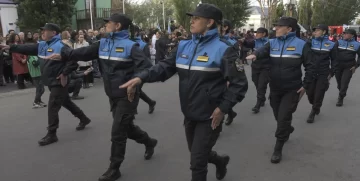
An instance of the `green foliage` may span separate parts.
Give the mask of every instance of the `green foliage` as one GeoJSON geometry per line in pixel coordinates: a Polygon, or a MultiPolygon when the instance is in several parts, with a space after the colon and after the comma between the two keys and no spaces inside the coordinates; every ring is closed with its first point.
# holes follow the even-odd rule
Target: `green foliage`
{"type": "Polygon", "coordinates": [[[206,3],[214,4],[222,10],[224,19],[227,19],[231,21],[236,27],[242,27],[250,15],[252,13],[248,10],[250,9],[250,0],[204,0],[201,2],[206,3]]]}
{"type": "Polygon", "coordinates": [[[189,16],[186,15],[187,12],[190,12],[194,10],[197,4],[192,0],[173,0],[171,1],[174,7],[175,13],[175,18],[178,24],[183,25],[185,29],[187,29],[188,30],[190,26],[190,20],[189,16]]]}
{"type": "Polygon", "coordinates": [[[74,6],[77,0],[54,0],[54,4],[52,0],[15,0],[16,3],[18,3],[18,10],[19,18],[17,24],[22,30],[36,30],[45,25],[45,23],[55,23],[59,25],[63,29],[68,26],[71,26],[71,18],[75,12],[74,6]]]}
{"type": "Polygon", "coordinates": [[[280,2],[278,5],[277,3],[276,10],[272,12],[274,14],[271,17],[272,21],[271,19],[272,24],[277,22],[281,17],[285,15],[285,8],[283,2],[280,2]]]}
{"type": "Polygon", "coordinates": [[[313,0],[312,13],[313,11],[311,24],[314,26],[318,24],[336,25],[350,24],[350,23],[358,14],[358,9],[360,8],[360,4],[359,0],[313,0]]]}
{"type": "MultiPolygon", "coordinates": [[[[158,19],[159,23],[160,26],[162,30],[163,28],[163,5],[160,3],[163,1],[157,0],[150,0],[146,1],[141,4],[132,4],[130,8],[129,7],[126,13],[130,17],[132,18],[134,23],[141,26],[143,28],[152,28],[157,27],[157,21],[158,19]]],[[[174,11],[170,0],[164,0],[165,17],[166,27],[165,27],[167,30],[167,25],[169,18],[174,20],[173,13],[174,11]]]]}
{"type": "Polygon", "coordinates": [[[300,0],[299,3],[299,8],[298,6],[299,14],[299,22],[305,29],[309,30],[311,25],[312,10],[312,5],[311,7],[312,1],[313,0],[300,0]]]}

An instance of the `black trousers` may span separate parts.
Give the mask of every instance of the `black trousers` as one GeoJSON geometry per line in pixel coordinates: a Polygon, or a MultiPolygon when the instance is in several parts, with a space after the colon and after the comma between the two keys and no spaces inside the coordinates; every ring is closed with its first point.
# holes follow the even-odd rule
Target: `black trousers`
{"type": "MultiPolygon", "coordinates": [[[[84,75],[83,79],[83,83],[87,85],[87,84],[91,83],[95,83],[94,82],[93,72],[91,72],[87,75],[84,75]]],[[[90,68],[92,66],[87,66],[85,67],[80,67],[79,69],[80,71],[84,71],[90,68]]]]}
{"type": "Polygon", "coordinates": [[[5,64],[4,67],[4,72],[3,72],[5,80],[7,83],[13,82],[15,81],[13,72],[12,65],[9,65],[5,64]]]}
{"type": "Polygon", "coordinates": [[[312,104],[312,109],[316,111],[319,111],[322,105],[325,93],[328,89],[329,87],[329,83],[328,76],[326,75],[319,75],[312,83],[306,91],[306,93],[308,97],[309,103],[312,104]]]}
{"type": "Polygon", "coordinates": [[[340,98],[344,98],[346,95],[349,84],[352,77],[352,74],[351,67],[345,67],[339,66],[339,67],[335,74],[336,79],[337,83],[337,87],[339,90],[339,96],[340,98]]]}
{"type": "Polygon", "coordinates": [[[222,125],[221,123],[215,130],[212,129],[211,124],[212,120],[200,121],[193,121],[184,119],[185,132],[189,150],[191,154],[190,168],[192,172],[192,181],[206,181],[207,177],[207,171],[208,173],[207,167],[208,163],[215,163],[216,157],[216,152],[212,151],[213,146],[215,145],[220,133],[222,125]]]}
{"type": "Polygon", "coordinates": [[[36,87],[36,93],[34,103],[38,103],[42,102],[41,98],[45,91],[45,88],[43,82],[42,84],[42,80],[41,76],[37,77],[34,77],[32,78],[36,87]]]}
{"type": "Polygon", "coordinates": [[[140,129],[140,127],[134,124],[134,114],[135,114],[139,99],[138,94],[134,101],[130,102],[125,98],[118,99],[114,100],[109,100],[112,108],[113,124],[112,123],[111,140],[112,143],[111,148],[111,154],[110,159],[111,163],[110,167],[114,169],[118,169],[124,160],[124,157],[126,149],[126,143],[128,138],[146,146],[150,144],[151,139],[146,132],[140,129]]]}
{"type": "Polygon", "coordinates": [[[270,93],[270,104],[273,110],[274,115],[277,122],[277,127],[276,131],[275,136],[279,141],[284,141],[289,138],[290,133],[291,129],[292,118],[292,114],[296,111],[299,100],[299,94],[296,92],[299,90],[281,91],[276,90],[278,91],[271,90],[270,93]]]}
{"type": "Polygon", "coordinates": [[[79,79],[71,79],[69,84],[68,93],[73,93],[73,96],[78,96],[81,89],[82,88],[83,80],[82,78],[77,78],[79,79]]]}
{"type": "Polygon", "coordinates": [[[148,97],[146,93],[142,91],[142,88],[143,84],[139,86],[140,90],[140,96],[139,94],[140,99],[144,101],[145,102],[150,105],[153,101],[150,97],[148,97]]]}
{"type": "Polygon", "coordinates": [[[50,95],[48,105],[48,128],[49,132],[51,132],[56,131],[56,130],[59,126],[59,117],[58,113],[60,110],[62,106],[68,110],[76,117],[80,119],[80,121],[87,117],[85,115],[83,112],[70,98],[68,92],[68,87],[56,86],[52,86],[54,87],[49,87],[50,93],[50,95]]]}
{"type": "Polygon", "coordinates": [[[18,88],[20,89],[25,88],[25,80],[28,80],[32,82],[32,81],[31,77],[29,73],[24,73],[26,74],[18,74],[17,76],[17,80],[18,88]]]}
{"type": "Polygon", "coordinates": [[[256,88],[257,92],[257,99],[262,102],[265,102],[266,100],[266,94],[267,86],[269,82],[269,71],[268,69],[254,68],[252,66],[252,80],[256,88]]]}
{"type": "Polygon", "coordinates": [[[2,58],[0,58],[0,85],[3,84],[4,84],[4,67],[5,63],[4,65],[4,59],[2,58]]]}

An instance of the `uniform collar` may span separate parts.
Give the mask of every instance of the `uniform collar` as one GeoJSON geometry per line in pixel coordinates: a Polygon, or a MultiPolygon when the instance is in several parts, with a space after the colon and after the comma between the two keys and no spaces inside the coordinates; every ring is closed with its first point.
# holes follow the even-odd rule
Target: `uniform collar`
{"type": "Polygon", "coordinates": [[[313,39],[320,41],[323,40],[329,40],[329,39],[328,35],[323,35],[325,36],[316,37],[318,38],[314,37],[313,39]]]}
{"type": "Polygon", "coordinates": [[[142,41],[142,40],[141,36],[138,36],[133,39],[136,41],[142,41]]]}
{"type": "Polygon", "coordinates": [[[129,38],[129,34],[128,30],[121,30],[123,31],[113,32],[109,33],[110,38],[119,39],[127,39],[129,38]]]}
{"type": "Polygon", "coordinates": [[[60,34],[57,34],[59,35],[54,35],[56,36],[52,37],[53,38],[45,43],[49,44],[52,43],[56,41],[61,40],[60,34]]]}
{"type": "Polygon", "coordinates": [[[268,41],[268,38],[266,37],[261,38],[255,39],[258,41],[268,41]]]}
{"type": "Polygon", "coordinates": [[[286,35],[284,35],[280,37],[278,37],[278,39],[283,40],[285,40],[296,36],[296,32],[290,32],[286,35]]]}
{"type": "Polygon", "coordinates": [[[209,30],[207,31],[205,35],[193,34],[192,36],[192,40],[197,43],[198,42],[202,41],[201,42],[203,43],[209,41],[214,38],[219,36],[219,34],[217,28],[213,28],[215,29],[209,30]]]}

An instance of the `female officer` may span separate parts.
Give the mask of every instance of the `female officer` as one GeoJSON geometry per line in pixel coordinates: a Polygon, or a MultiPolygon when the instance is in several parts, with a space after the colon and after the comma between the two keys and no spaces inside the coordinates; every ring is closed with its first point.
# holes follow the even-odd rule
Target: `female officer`
{"type": "Polygon", "coordinates": [[[336,105],[336,106],[340,107],[343,106],[343,100],[346,95],[349,84],[353,74],[354,74],[356,69],[360,66],[360,58],[356,59],[356,55],[360,56],[360,43],[355,40],[355,39],[357,35],[356,31],[353,29],[348,29],[344,31],[343,39],[339,40],[338,41],[338,46],[336,46],[337,50],[337,64],[338,64],[335,76],[337,83],[337,87],[339,90],[339,94],[338,101],[336,105]]]}
{"type": "Polygon", "coordinates": [[[273,154],[271,160],[272,163],[280,163],[282,156],[282,149],[284,144],[289,138],[294,129],[291,125],[292,115],[296,110],[299,101],[312,80],[312,73],[313,65],[309,56],[311,53],[310,45],[304,41],[297,37],[298,30],[300,30],[297,24],[297,20],[290,17],[283,17],[275,24],[276,34],[276,38],[271,40],[261,48],[255,51],[254,54],[248,56],[247,59],[252,60],[264,60],[264,58],[269,58],[270,68],[270,104],[273,110],[274,115],[277,122],[277,129],[275,135],[277,139],[273,154]],[[303,64],[305,68],[305,74],[304,81],[301,80],[302,76],[301,64],[303,64]]]}
{"type": "Polygon", "coordinates": [[[335,71],[335,64],[336,54],[335,43],[328,39],[328,26],[320,24],[313,28],[313,33],[314,37],[312,40],[312,45],[311,47],[312,51],[312,55],[315,66],[314,74],[314,80],[306,91],[310,104],[312,104],[312,109],[310,114],[307,120],[308,123],[313,123],[314,121],[315,115],[319,114],[325,93],[329,87],[329,82],[330,78],[334,75],[335,71]],[[331,68],[329,67],[331,63],[331,68]]]}
{"type": "Polygon", "coordinates": [[[132,100],[136,86],[144,82],[149,82],[164,81],[170,78],[177,72],[179,76],[179,85],[181,109],[185,117],[184,124],[188,147],[191,153],[191,159],[192,181],[206,181],[207,177],[207,167],[208,163],[212,163],[216,165],[216,175],[217,179],[221,179],[225,177],[227,171],[226,167],[230,159],[228,155],[220,156],[211,149],[216,143],[224,116],[235,104],[243,99],[248,88],[246,76],[244,72],[244,67],[237,60],[237,49],[220,40],[217,25],[221,23],[222,17],[222,11],[213,5],[204,3],[199,5],[193,13],[187,13],[191,18],[191,25],[190,30],[193,35],[192,40],[182,40],[177,47],[166,60],[160,62],[151,68],[141,72],[136,77],[119,88],[128,88],[129,99],[132,100]],[[228,80],[230,86],[226,86],[228,80]]]}
{"type": "MultiPolygon", "coordinates": [[[[111,163],[109,168],[99,179],[99,181],[114,181],[122,175],[119,170],[120,166],[124,159],[127,138],[134,140],[140,144],[144,144],[146,149],[144,157],[147,160],[151,158],[154,152],[154,148],[158,141],[149,137],[148,134],[135,125],[133,121],[137,109],[139,98],[138,91],[133,102],[128,101],[127,97],[127,93],[125,89],[119,89],[119,86],[129,80],[133,75],[135,71],[141,70],[151,66],[151,62],[147,59],[137,43],[130,40],[128,29],[133,26],[131,20],[126,16],[122,14],[114,14],[109,18],[104,20],[106,23],[106,32],[110,33],[107,38],[102,38],[99,42],[95,43],[90,46],[77,49],[66,52],[62,52],[61,56],[70,61],[99,59],[99,64],[102,71],[104,81],[105,91],[109,98],[113,117],[113,121],[111,137],[112,142],[110,159],[111,163]]],[[[56,56],[47,58],[52,59],[56,56]]]]}

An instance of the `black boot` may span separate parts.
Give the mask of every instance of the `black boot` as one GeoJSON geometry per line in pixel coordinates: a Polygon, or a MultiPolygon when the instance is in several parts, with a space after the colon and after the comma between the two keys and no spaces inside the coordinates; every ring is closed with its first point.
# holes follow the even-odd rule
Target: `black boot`
{"type": "Polygon", "coordinates": [[[338,101],[336,105],[338,107],[344,106],[343,105],[343,99],[344,98],[340,97],[339,96],[338,101]]]}
{"type": "Polygon", "coordinates": [[[110,168],[97,180],[102,181],[114,181],[121,177],[121,174],[118,168],[114,169],[115,168],[110,168]]]}
{"type": "Polygon", "coordinates": [[[228,116],[225,122],[225,125],[228,125],[226,126],[230,125],[233,121],[233,120],[237,115],[237,113],[232,110],[228,113],[228,116]]]}
{"type": "Polygon", "coordinates": [[[315,112],[316,115],[319,115],[320,113],[320,109],[317,109],[315,112]]]}
{"type": "Polygon", "coordinates": [[[72,95],[71,98],[73,100],[81,100],[85,98],[82,96],[76,95],[72,95]]]}
{"type": "Polygon", "coordinates": [[[292,134],[294,131],[295,129],[292,125],[289,130],[289,136],[285,141],[286,143],[289,139],[291,133],[292,134]]]}
{"type": "Polygon", "coordinates": [[[44,146],[54,143],[58,141],[58,139],[56,135],[56,130],[54,133],[54,131],[52,132],[48,132],[46,136],[40,140],[39,139],[38,143],[40,146],[44,146]]]}
{"type": "Polygon", "coordinates": [[[261,101],[260,106],[263,107],[265,106],[265,101],[261,101]]]}
{"type": "Polygon", "coordinates": [[[227,171],[227,166],[230,160],[230,157],[228,155],[224,155],[220,156],[215,151],[211,151],[208,162],[214,164],[216,167],[216,177],[218,180],[222,180],[226,175],[227,171]]]}
{"type": "Polygon", "coordinates": [[[313,108],[312,110],[308,117],[307,122],[308,123],[313,123],[314,121],[315,116],[316,112],[313,108]]]}
{"type": "Polygon", "coordinates": [[[80,123],[79,124],[76,128],[76,130],[80,131],[78,130],[84,130],[86,126],[87,125],[92,121],[85,115],[82,116],[78,119],[80,119],[80,123]]]}
{"type": "Polygon", "coordinates": [[[227,166],[230,160],[230,157],[227,155],[221,155],[223,156],[219,156],[219,160],[217,164],[216,165],[216,177],[218,180],[222,180],[226,175],[227,171],[227,166]]]}
{"type": "Polygon", "coordinates": [[[151,114],[153,113],[155,108],[156,102],[157,101],[152,101],[149,105],[149,109],[148,113],[151,114]]]}
{"type": "Polygon", "coordinates": [[[152,158],[150,157],[152,157],[154,153],[154,149],[157,144],[158,141],[155,139],[150,139],[150,143],[147,145],[146,146],[146,150],[144,156],[145,160],[148,160],[152,158]]]}
{"type": "Polygon", "coordinates": [[[258,113],[259,113],[261,105],[261,101],[258,100],[254,108],[252,108],[252,110],[255,114],[258,113]]]}
{"type": "Polygon", "coordinates": [[[271,158],[271,163],[276,163],[274,164],[280,163],[280,162],[282,158],[282,152],[283,146],[285,142],[283,141],[281,141],[277,140],[276,143],[274,150],[274,152],[271,158]]]}

